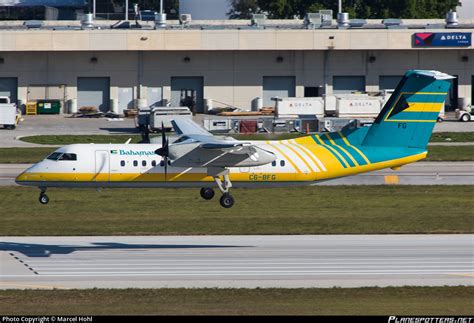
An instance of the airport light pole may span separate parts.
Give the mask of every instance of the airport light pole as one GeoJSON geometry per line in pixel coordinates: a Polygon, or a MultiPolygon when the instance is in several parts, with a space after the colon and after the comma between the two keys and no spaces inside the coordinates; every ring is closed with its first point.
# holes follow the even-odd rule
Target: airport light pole
{"type": "Polygon", "coordinates": [[[338,0],[338,13],[342,13],[342,0],[338,0]]]}
{"type": "Polygon", "coordinates": [[[93,0],[93,17],[95,20],[96,16],[96,0],[93,0]]]}

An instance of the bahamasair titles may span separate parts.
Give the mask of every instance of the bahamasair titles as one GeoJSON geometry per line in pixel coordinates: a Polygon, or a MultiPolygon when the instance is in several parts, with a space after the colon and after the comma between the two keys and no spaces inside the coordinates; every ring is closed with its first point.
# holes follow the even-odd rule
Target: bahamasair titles
{"type": "Polygon", "coordinates": [[[45,192],[50,187],[91,187],[102,188],[125,187],[132,188],[155,187],[199,187],[202,198],[209,200],[214,197],[216,186],[221,193],[220,204],[227,209],[234,205],[234,199],[230,193],[231,187],[256,186],[271,187],[289,185],[301,185],[388,168],[396,169],[427,157],[427,145],[449,89],[451,76],[437,71],[411,70],[406,73],[372,125],[368,127],[355,128],[347,127],[338,132],[318,133],[289,140],[267,141],[240,141],[226,138],[222,139],[214,136],[189,119],[175,119],[172,123],[178,138],[170,142],[163,131],[161,144],[77,144],[61,147],[44,159],[26,170],[15,179],[18,184],[38,187],[41,191],[39,201],[45,205],[50,201],[45,192]]]}

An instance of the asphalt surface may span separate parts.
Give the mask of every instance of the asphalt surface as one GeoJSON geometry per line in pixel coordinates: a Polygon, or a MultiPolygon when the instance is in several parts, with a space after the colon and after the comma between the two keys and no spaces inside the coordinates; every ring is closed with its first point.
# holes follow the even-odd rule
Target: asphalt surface
{"type": "MultiPolygon", "coordinates": [[[[474,162],[419,162],[404,166],[398,171],[394,171],[389,169],[326,181],[314,185],[377,185],[390,184],[413,185],[474,185],[474,162]]],[[[0,164],[0,186],[16,185],[14,181],[15,177],[28,167],[28,164],[0,164]]]]}
{"type": "Polygon", "coordinates": [[[212,236],[120,237],[0,237],[0,288],[98,288],[215,287],[255,288],[260,287],[326,287],[399,286],[413,285],[420,286],[474,285],[474,235],[376,235],[302,236],[212,236]]]}

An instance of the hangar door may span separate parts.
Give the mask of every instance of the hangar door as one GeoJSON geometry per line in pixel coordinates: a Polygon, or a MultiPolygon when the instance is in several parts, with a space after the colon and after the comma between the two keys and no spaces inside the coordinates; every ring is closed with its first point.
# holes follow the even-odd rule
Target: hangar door
{"type": "Polygon", "coordinates": [[[382,90],[395,90],[395,89],[401,80],[403,76],[384,75],[379,77],[379,89],[382,90]]]}
{"type": "Polygon", "coordinates": [[[64,107],[65,99],[65,93],[66,85],[29,85],[27,93],[27,101],[48,100],[60,100],[61,107],[64,107]]]}
{"type": "Polygon", "coordinates": [[[162,93],[162,88],[160,87],[147,87],[147,102],[148,106],[158,106],[162,105],[162,98],[163,100],[162,93]]]}
{"type": "Polygon", "coordinates": [[[263,106],[268,107],[275,106],[275,102],[270,99],[277,96],[282,97],[295,97],[295,90],[296,84],[294,76],[263,76],[263,106]]]}
{"type": "Polygon", "coordinates": [[[10,97],[10,101],[16,103],[17,101],[17,97],[18,79],[16,78],[0,78],[0,96],[6,96],[10,97]]]}
{"type": "Polygon", "coordinates": [[[131,109],[133,108],[133,104],[134,94],[133,87],[119,87],[118,90],[118,100],[119,114],[123,114],[123,110],[127,109],[131,109]]]}
{"type": "Polygon", "coordinates": [[[109,112],[110,96],[110,79],[107,77],[78,77],[77,82],[77,90],[78,108],[86,106],[92,106],[96,107],[100,111],[105,112],[109,112]]]}
{"type": "Polygon", "coordinates": [[[203,77],[171,77],[171,106],[184,106],[186,105],[180,102],[188,96],[188,100],[191,96],[195,96],[196,111],[198,113],[203,113],[203,88],[204,84],[203,77]]]}
{"type": "Polygon", "coordinates": [[[333,94],[349,94],[353,92],[365,92],[365,76],[333,76],[333,94]]]}

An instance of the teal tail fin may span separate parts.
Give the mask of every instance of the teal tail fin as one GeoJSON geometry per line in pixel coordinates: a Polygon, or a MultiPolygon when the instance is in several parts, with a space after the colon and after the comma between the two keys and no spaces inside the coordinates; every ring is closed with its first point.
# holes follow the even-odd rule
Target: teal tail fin
{"type": "Polygon", "coordinates": [[[411,70],[405,74],[392,95],[376,119],[363,140],[362,145],[367,146],[404,147],[425,149],[430,139],[433,129],[443,105],[448,91],[450,87],[450,79],[455,78],[450,75],[435,71],[411,70]]]}

